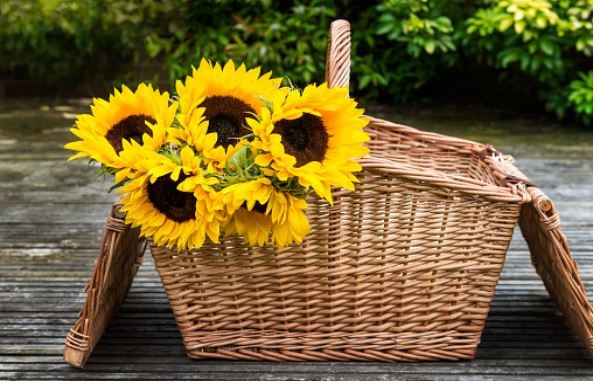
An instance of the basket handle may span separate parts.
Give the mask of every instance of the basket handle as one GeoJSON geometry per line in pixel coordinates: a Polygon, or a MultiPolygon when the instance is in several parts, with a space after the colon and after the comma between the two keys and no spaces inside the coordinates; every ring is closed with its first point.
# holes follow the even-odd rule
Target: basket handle
{"type": "Polygon", "coordinates": [[[329,31],[327,51],[326,72],[325,78],[329,87],[349,87],[350,73],[350,65],[351,31],[349,21],[340,19],[332,22],[329,31]]]}

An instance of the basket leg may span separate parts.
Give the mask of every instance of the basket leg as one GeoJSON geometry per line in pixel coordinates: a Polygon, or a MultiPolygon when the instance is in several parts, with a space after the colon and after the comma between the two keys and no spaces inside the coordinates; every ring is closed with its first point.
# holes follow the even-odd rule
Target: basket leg
{"type": "Polygon", "coordinates": [[[125,224],[123,214],[119,212],[119,205],[113,205],[107,220],[97,259],[90,279],[86,288],[87,297],[76,322],[68,334],[65,342],[64,357],[65,361],[74,366],[82,368],[85,364],[110,321],[112,317],[118,310],[125,298],[135,275],[141,263],[146,244],[144,239],[139,238],[139,231],[125,224]]]}

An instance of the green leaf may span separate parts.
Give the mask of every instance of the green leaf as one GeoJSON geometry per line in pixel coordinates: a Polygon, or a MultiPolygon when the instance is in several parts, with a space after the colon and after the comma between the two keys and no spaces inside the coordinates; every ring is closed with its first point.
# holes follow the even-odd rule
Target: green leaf
{"type": "Polygon", "coordinates": [[[393,31],[395,26],[391,24],[381,24],[379,28],[376,30],[376,34],[381,35],[388,34],[388,33],[393,31]]]}
{"type": "Polygon", "coordinates": [[[499,55],[500,57],[500,62],[501,66],[505,68],[506,67],[511,63],[519,60],[519,51],[517,50],[510,49],[506,51],[504,51],[499,55]]]}
{"type": "Polygon", "coordinates": [[[526,23],[523,21],[521,20],[514,23],[514,29],[517,34],[521,34],[525,28],[526,27],[526,23]]]}
{"type": "Polygon", "coordinates": [[[498,29],[502,32],[507,31],[505,30],[509,29],[513,22],[512,18],[508,17],[504,18],[503,18],[498,25],[498,29]]]}
{"type": "Polygon", "coordinates": [[[528,70],[529,66],[531,62],[530,56],[526,54],[525,54],[520,57],[520,61],[521,69],[525,71],[528,70]]]}
{"type": "Polygon", "coordinates": [[[113,184],[108,190],[108,193],[111,193],[112,191],[125,185],[128,181],[126,178],[118,183],[113,184]]]}
{"type": "Polygon", "coordinates": [[[446,33],[449,32],[453,30],[451,21],[448,17],[442,16],[437,18],[434,20],[436,27],[439,31],[446,33]]]}
{"type": "Polygon", "coordinates": [[[546,28],[547,26],[547,22],[546,18],[542,16],[538,16],[535,21],[537,28],[542,29],[546,28]]]}
{"type": "Polygon", "coordinates": [[[533,57],[531,61],[531,63],[530,68],[531,72],[537,72],[538,68],[539,69],[541,62],[541,61],[539,57],[533,57]]]}
{"type": "Polygon", "coordinates": [[[364,75],[359,78],[358,87],[359,89],[363,89],[369,84],[371,80],[371,76],[369,74],[365,74],[367,75],[364,75]]]}
{"type": "Polygon", "coordinates": [[[428,54],[433,54],[436,46],[434,41],[432,40],[426,40],[424,44],[424,48],[428,54]]]}
{"type": "Polygon", "coordinates": [[[553,55],[556,47],[554,43],[547,39],[541,39],[539,43],[540,45],[541,50],[546,54],[550,56],[553,55]]]}
{"type": "Polygon", "coordinates": [[[378,21],[381,23],[386,23],[386,24],[395,22],[395,18],[393,14],[389,13],[384,13],[379,17],[378,21]]]}
{"type": "Polygon", "coordinates": [[[389,80],[388,77],[382,76],[381,74],[377,74],[375,77],[378,84],[384,86],[388,85],[389,80]]]}
{"type": "Polygon", "coordinates": [[[455,45],[451,39],[449,39],[444,41],[444,44],[447,49],[448,50],[452,50],[452,51],[456,50],[456,46],[455,45]]]}
{"type": "Polygon", "coordinates": [[[582,52],[587,46],[587,45],[585,41],[586,40],[580,39],[576,42],[576,49],[577,51],[582,52]]]}

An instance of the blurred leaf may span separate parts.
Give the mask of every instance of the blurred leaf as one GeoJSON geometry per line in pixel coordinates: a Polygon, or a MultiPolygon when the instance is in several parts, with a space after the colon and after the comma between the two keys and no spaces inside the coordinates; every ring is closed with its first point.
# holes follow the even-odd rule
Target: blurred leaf
{"type": "Polygon", "coordinates": [[[540,43],[541,50],[548,55],[553,55],[555,50],[555,46],[550,40],[546,39],[542,39],[538,42],[540,43]]]}
{"type": "Polygon", "coordinates": [[[516,21],[514,24],[514,29],[517,34],[521,34],[524,31],[526,24],[524,21],[520,20],[521,21],[516,21]]]}
{"type": "Polygon", "coordinates": [[[512,25],[513,21],[511,18],[502,18],[499,24],[498,25],[498,29],[503,32],[507,30],[512,25]]]}
{"type": "Polygon", "coordinates": [[[434,41],[430,40],[427,40],[424,44],[424,48],[428,54],[433,54],[436,46],[434,41]]]}

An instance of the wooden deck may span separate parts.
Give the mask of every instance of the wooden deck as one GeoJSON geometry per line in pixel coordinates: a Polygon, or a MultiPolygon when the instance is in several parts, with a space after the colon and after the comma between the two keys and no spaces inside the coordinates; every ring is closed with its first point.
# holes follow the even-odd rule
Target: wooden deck
{"type": "MultiPolygon", "coordinates": [[[[74,368],[63,362],[62,356],[66,334],[75,321],[85,298],[84,287],[90,275],[108,209],[117,196],[105,192],[109,183],[100,181],[83,160],[66,164],[67,153],[61,146],[72,138],[66,131],[79,107],[48,107],[35,110],[4,105],[0,103],[0,379],[22,379],[103,380],[107,379],[166,380],[239,380],[298,379],[319,380],[593,380],[593,357],[572,334],[531,265],[527,247],[519,233],[515,234],[487,322],[476,359],[472,361],[416,363],[293,363],[194,361],[186,357],[176,325],[151,257],[147,254],[119,315],[115,317],[84,370],[74,368]]],[[[590,143],[583,143],[584,135],[548,151],[533,143],[503,149],[517,157],[516,165],[530,177],[556,202],[569,243],[592,301],[593,284],[592,267],[593,258],[592,151],[590,143]]]]}

